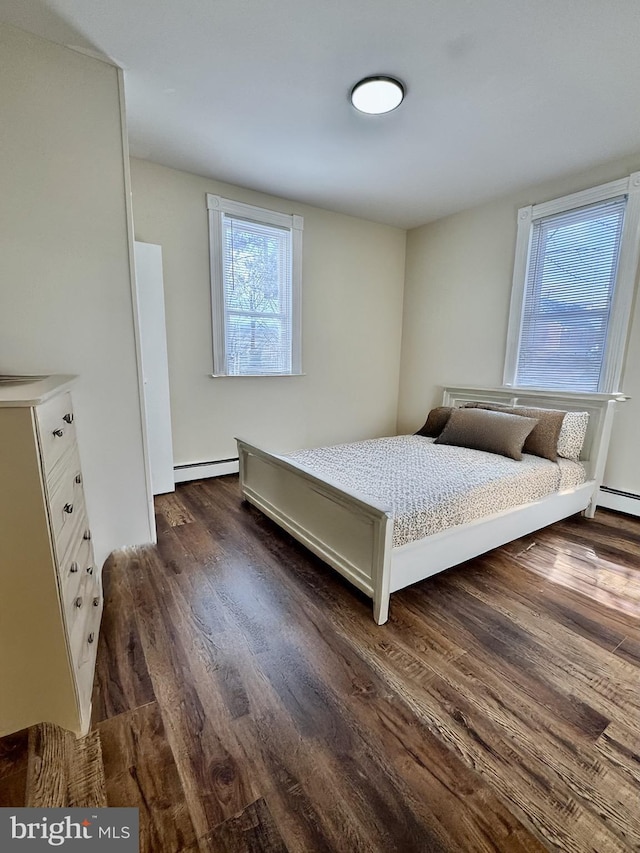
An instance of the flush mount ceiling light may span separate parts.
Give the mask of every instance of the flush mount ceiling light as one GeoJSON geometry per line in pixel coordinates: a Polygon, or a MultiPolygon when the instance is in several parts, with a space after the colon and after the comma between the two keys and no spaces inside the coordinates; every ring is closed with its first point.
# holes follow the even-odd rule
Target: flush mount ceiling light
{"type": "Polygon", "coordinates": [[[383,76],[372,76],[359,81],[353,88],[351,92],[351,102],[356,109],[367,114],[382,114],[392,111],[402,103],[405,93],[404,87],[401,82],[394,78],[383,76]]]}

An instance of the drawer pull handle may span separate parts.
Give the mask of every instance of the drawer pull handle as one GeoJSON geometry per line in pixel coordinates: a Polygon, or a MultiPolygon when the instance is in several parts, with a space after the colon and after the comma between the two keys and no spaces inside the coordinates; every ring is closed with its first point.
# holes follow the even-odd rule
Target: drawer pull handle
{"type": "Polygon", "coordinates": [[[66,503],[63,508],[65,513],[69,514],[73,513],[73,504],[69,503],[66,503]]]}
{"type": "Polygon", "coordinates": [[[73,561],[70,567],[70,573],[77,573],[78,571],[78,566],[77,562],[73,561]]]}
{"type": "Polygon", "coordinates": [[[91,540],[91,533],[89,529],[86,529],[83,535],[83,540],[91,540]]]}
{"type": "Polygon", "coordinates": [[[82,484],[82,478],[81,474],[77,474],[74,479],[76,484],[82,484]]]}
{"type": "Polygon", "coordinates": [[[81,596],[79,596],[75,599],[74,604],[76,608],[81,608],[82,606],[83,600],[81,596]]]}
{"type": "Polygon", "coordinates": [[[72,424],[74,419],[74,417],[72,413],[68,413],[63,416],[63,420],[68,424],[72,424]]]}
{"type": "Polygon", "coordinates": [[[91,644],[94,642],[95,637],[94,632],[92,632],[88,635],[87,641],[90,645],[91,644]]]}
{"type": "Polygon", "coordinates": [[[94,570],[95,569],[91,566],[88,566],[86,570],[89,575],[92,575],[94,570]]]}
{"type": "Polygon", "coordinates": [[[93,600],[93,605],[94,607],[98,607],[100,603],[100,598],[98,597],[94,597],[93,600]]]}
{"type": "Polygon", "coordinates": [[[63,437],[64,433],[64,429],[58,428],[54,430],[52,434],[56,437],[63,437]]]}

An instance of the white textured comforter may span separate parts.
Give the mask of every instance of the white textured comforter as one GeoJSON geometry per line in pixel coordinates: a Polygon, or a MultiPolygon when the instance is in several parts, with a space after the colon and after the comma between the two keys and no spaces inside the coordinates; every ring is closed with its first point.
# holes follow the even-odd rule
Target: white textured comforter
{"type": "Polygon", "coordinates": [[[391,506],[394,520],[393,546],[397,547],[454,526],[466,523],[503,510],[536,500],[557,491],[575,487],[586,481],[583,464],[561,459],[556,463],[525,453],[521,462],[486,452],[444,445],[434,445],[432,438],[410,435],[376,439],[295,452],[287,457],[335,484],[391,506]]]}

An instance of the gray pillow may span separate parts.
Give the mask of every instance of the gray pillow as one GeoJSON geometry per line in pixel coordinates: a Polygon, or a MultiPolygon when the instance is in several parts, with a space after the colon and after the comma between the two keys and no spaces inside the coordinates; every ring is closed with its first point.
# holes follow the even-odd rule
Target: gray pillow
{"type": "Polygon", "coordinates": [[[522,459],[522,448],[527,437],[538,423],[537,419],[477,408],[459,408],[452,411],[446,425],[434,444],[453,445],[490,452],[518,460],[522,459]]]}
{"type": "Polygon", "coordinates": [[[439,436],[449,419],[453,407],[440,406],[433,409],[428,414],[427,419],[422,428],[414,434],[429,437],[435,437],[439,436]]]}
{"type": "Polygon", "coordinates": [[[531,432],[524,443],[523,452],[539,456],[556,462],[558,455],[558,442],[566,412],[561,410],[557,410],[527,407],[509,407],[491,403],[473,403],[474,407],[537,419],[538,423],[531,432]]]}

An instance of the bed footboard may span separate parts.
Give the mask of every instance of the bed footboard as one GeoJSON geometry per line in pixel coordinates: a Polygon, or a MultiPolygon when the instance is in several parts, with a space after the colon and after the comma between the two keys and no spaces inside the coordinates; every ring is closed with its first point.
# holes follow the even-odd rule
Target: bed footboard
{"type": "Polygon", "coordinates": [[[241,490],[242,496],[336,570],[373,600],[375,621],[381,625],[388,619],[393,524],[389,508],[375,503],[315,476],[305,468],[284,457],[264,451],[237,438],[241,490]]]}

